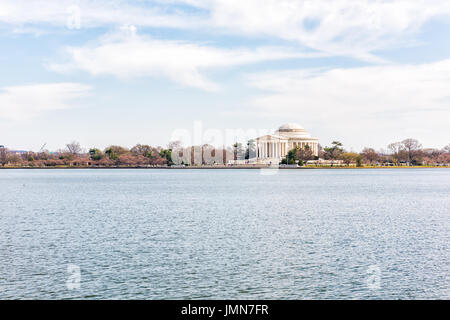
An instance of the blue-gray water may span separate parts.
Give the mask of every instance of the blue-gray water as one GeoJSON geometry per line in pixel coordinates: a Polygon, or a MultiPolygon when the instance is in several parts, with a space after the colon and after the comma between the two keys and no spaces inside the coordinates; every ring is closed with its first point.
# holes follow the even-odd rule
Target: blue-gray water
{"type": "Polygon", "coordinates": [[[0,170],[0,298],[13,299],[34,298],[147,299],[239,299],[374,298],[411,299],[450,298],[450,169],[398,169],[350,170],[282,170],[274,175],[261,175],[259,170],[0,170]],[[77,265],[80,269],[80,282],[76,270],[77,265]]]}

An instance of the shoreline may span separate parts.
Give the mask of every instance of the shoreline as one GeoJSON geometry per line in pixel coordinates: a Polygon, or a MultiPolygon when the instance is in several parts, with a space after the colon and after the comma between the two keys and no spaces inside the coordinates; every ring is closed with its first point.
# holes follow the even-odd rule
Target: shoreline
{"type": "Polygon", "coordinates": [[[285,170],[296,170],[327,169],[341,169],[345,170],[352,169],[424,169],[434,169],[438,168],[445,169],[450,169],[450,166],[364,166],[360,167],[352,166],[324,166],[292,167],[264,166],[197,166],[175,167],[166,166],[156,167],[128,166],[98,167],[84,166],[69,166],[47,167],[0,167],[0,170],[17,170],[24,169],[35,170],[39,169],[48,170],[62,170],[69,169],[73,170],[86,169],[98,170],[111,169],[149,169],[184,170],[200,170],[209,169],[216,170],[239,169],[265,169],[272,170],[276,169],[285,170]]]}

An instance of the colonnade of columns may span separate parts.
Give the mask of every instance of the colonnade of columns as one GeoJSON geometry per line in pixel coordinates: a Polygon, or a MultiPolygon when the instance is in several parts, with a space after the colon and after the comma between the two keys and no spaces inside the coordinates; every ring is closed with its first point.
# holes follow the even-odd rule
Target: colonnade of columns
{"type": "Polygon", "coordinates": [[[257,147],[258,154],[257,155],[258,158],[280,158],[285,156],[289,150],[288,149],[288,143],[286,142],[270,141],[263,141],[265,142],[260,142],[257,147]]]}
{"type": "Polygon", "coordinates": [[[290,146],[287,141],[260,141],[257,145],[257,158],[280,158],[285,157],[288,151],[298,146],[302,149],[309,145],[313,154],[317,155],[318,149],[318,143],[314,142],[293,142],[290,146]]]}

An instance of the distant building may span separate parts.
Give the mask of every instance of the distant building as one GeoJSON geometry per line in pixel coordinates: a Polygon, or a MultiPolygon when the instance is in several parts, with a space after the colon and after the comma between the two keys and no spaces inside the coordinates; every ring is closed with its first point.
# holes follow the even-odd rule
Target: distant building
{"type": "Polygon", "coordinates": [[[256,163],[278,163],[286,156],[289,151],[297,147],[304,148],[308,145],[314,155],[318,156],[319,149],[318,146],[318,139],[313,137],[301,126],[297,124],[284,124],[274,133],[276,134],[262,136],[256,139],[256,163]]]}
{"type": "Polygon", "coordinates": [[[18,155],[28,154],[29,152],[30,151],[20,150],[8,150],[8,153],[18,155]]]}

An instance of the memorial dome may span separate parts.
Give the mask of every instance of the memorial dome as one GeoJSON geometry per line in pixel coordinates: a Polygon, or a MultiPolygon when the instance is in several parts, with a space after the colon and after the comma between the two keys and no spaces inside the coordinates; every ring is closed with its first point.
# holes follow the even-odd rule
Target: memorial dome
{"type": "Polygon", "coordinates": [[[282,136],[291,137],[311,137],[309,133],[301,126],[297,124],[293,123],[289,123],[281,126],[279,128],[276,133],[277,134],[282,136]]]}

